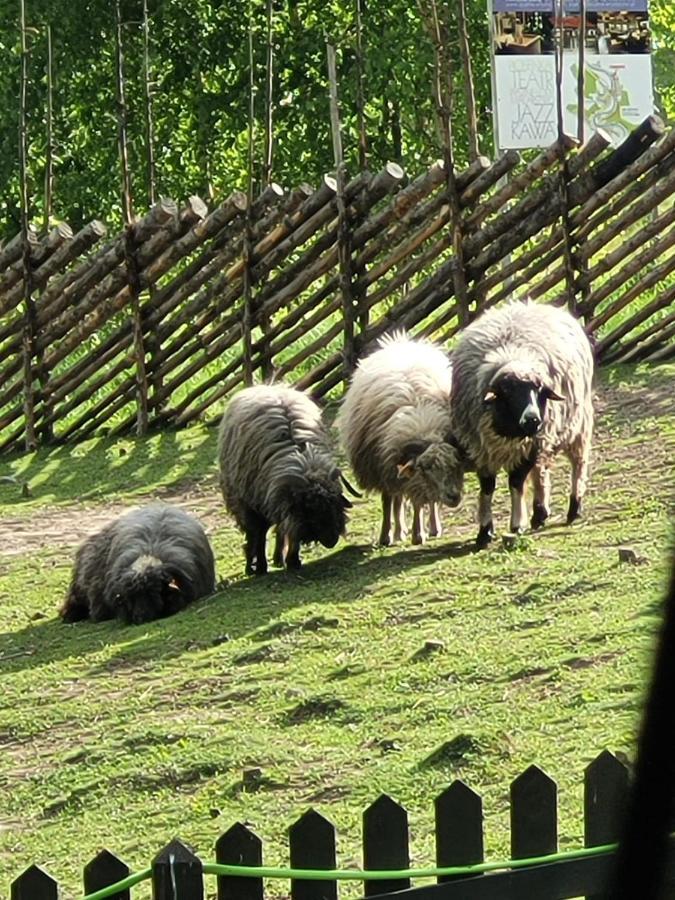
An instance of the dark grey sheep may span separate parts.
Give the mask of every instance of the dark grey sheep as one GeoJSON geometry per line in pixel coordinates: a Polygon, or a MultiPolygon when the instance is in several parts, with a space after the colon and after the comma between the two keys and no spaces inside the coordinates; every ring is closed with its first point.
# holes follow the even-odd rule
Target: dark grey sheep
{"type": "Polygon", "coordinates": [[[318,542],[327,547],[334,547],[346,528],[346,509],[353,505],[342,494],[340,472],[331,450],[319,407],[304,393],[283,385],[261,385],[242,390],[230,402],[221,421],[219,439],[220,482],[226,506],[246,536],[246,574],[263,574],[267,572],[266,550],[266,533],[271,526],[277,526],[277,543],[274,556],[275,564],[298,570],[301,565],[299,553],[301,543],[318,542]]]}
{"type": "Polygon", "coordinates": [[[64,622],[73,622],[89,618],[96,622],[118,617],[127,624],[138,624],[173,614],[197,599],[213,592],[215,588],[214,557],[204,529],[196,519],[182,510],[165,504],[155,504],[127,513],[87,539],[76,552],[74,572],[68,595],[60,613],[64,622]]]}
{"type": "Polygon", "coordinates": [[[550,512],[550,466],[555,455],[563,450],[572,464],[571,493],[567,517],[568,524],[579,516],[588,481],[588,471],[593,425],[592,386],[594,363],[589,341],[579,322],[564,309],[530,303],[515,302],[486,312],[464,330],[453,354],[453,382],[451,396],[452,429],[456,440],[477,471],[480,483],[478,547],[486,546],[493,537],[492,504],[496,473],[503,467],[508,473],[511,496],[511,530],[518,533],[526,527],[527,511],[524,499],[524,483],[531,470],[534,485],[533,528],[542,526],[550,512]]]}

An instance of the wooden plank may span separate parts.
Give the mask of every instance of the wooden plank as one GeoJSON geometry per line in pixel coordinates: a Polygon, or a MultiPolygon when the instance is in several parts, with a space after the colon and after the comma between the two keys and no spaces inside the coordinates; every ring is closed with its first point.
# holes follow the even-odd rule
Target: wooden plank
{"type": "MultiPolygon", "coordinates": [[[[615,842],[619,839],[629,791],[629,780],[627,767],[608,751],[603,751],[586,769],[584,775],[584,832],[585,846],[590,847],[603,845],[615,842]]],[[[588,900],[601,900],[601,896],[596,894],[587,894],[588,900]]]]}
{"type": "MultiPolygon", "coordinates": [[[[327,819],[311,808],[305,813],[289,828],[290,862],[292,868],[307,869],[336,869],[336,833],[334,825],[327,819]]],[[[291,884],[291,900],[338,900],[338,888],[337,881],[325,881],[292,879],[291,884]]]]}
{"type": "Polygon", "coordinates": [[[203,900],[204,893],[201,861],[189,848],[178,839],[174,839],[154,858],[152,865],[152,894],[153,900],[176,900],[183,897],[187,900],[203,900]]]}
{"type": "MultiPolygon", "coordinates": [[[[387,795],[380,795],[377,800],[366,809],[363,815],[363,849],[364,869],[387,870],[396,870],[409,868],[408,816],[406,810],[387,795]]],[[[366,897],[403,890],[410,887],[410,878],[365,882],[364,891],[366,897]]]]}
{"type": "MultiPolygon", "coordinates": [[[[85,866],[83,875],[84,893],[89,894],[110,886],[126,878],[130,873],[129,867],[105,848],[85,866]]],[[[109,900],[130,900],[131,896],[130,889],[126,889],[110,895],[109,900]]]]}
{"type": "MultiPolygon", "coordinates": [[[[435,799],[436,862],[439,867],[476,864],[484,860],[483,833],[483,814],[481,797],[461,781],[457,780],[435,799]]],[[[457,876],[439,876],[439,883],[451,880],[456,880],[457,876]]]]}
{"type": "Polygon", "coordinates": [[[534,857],[551,853],[557,851],[557,786],[552,779],[536,766],[532,765],[513,782],[510,789],[511,809],[511,851],[513,859],[534,857]]]}
{"type": "Polygon", "coordinates": [[[11,900],[58,900],[59,892],[57,882],[45,871],[34,864],[27,869],[11,884],[10,893],[11,900]]]}
{"type": "MultiPolygon", "coordinates": [[[[236,823],[216,841],[216,862],[220,864],[255,866],[261,866],[263,861],[262,841],[255,833],[241,823],[236,823]]],[[[217,900],[264,900],[263,878],[225,876],[219,875],[217,879],[217,900]]]]}

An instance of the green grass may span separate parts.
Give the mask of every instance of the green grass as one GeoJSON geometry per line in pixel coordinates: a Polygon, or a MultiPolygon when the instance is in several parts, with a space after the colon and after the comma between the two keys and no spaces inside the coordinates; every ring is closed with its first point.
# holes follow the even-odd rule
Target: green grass
{"type": "MultiPolygon", "coordinates": [[[[217,836],[237,820],[248,822],[264,839],[267,864],[288,864],[286,827],[312,805],[338,826],[340,865],[359,865],[361,811],[383,791],[409,808],[413,865],[433,863],[433,798],[458,777],[484,796],[487,858],[508,855],[508,785],[524,768],[536,761],[559,785],[561,848],[582,844],[582,769],[604,748],[632,753],[667,568],[675,452],[674,366],[604,371],[599,389],[598,428],[590,497],[583,525],[562,526],[569,471],[562,461],[554,475],[555,515],[550,526],[507,553],[499,544],[481,554],[469,552],[475,529],[475,483],[470,476],[462,509],[445,517],[446,535],[424,547],[374,548],[379,514],[376,498],[356,502],[347,539],[332,552],[311,548],[300,576],[275,573],[262,580],[243,578],[242,538],[229,520],[216,493],[215,432],[202,426],[143,439],[105,440],[14,457],[0,470],[30,483],[32,497],[22,498],[18,486],[0,482],[3,543],[0,547],[0,748],[0,891],[32,861],[43,865],[63,883],[65,900],[79,895],[80,868],[104,845],[138,870],[172,837],[178,834],[210,860],[217,836]],[[113,624],[65,626],[55,617],[68,583],[73,547],[106,516],[149,495],[180,500],[203,517],[212,537],[224,590],[171,619],[134,628],[113,624]],[[242,790],[242,772],[260,766],[263,777],[257,791],[242,790]],[[617,546],[628,543],[644,561],[639,565],[618,564],[617,546]],[[437,653],[423,651],[429,638],[443,643],[437,653]],[[435,752],[455,738],[455,754],[435,752]]],[[[498,528],[506,530],[506,490],[499,483],[498,528]]]]}

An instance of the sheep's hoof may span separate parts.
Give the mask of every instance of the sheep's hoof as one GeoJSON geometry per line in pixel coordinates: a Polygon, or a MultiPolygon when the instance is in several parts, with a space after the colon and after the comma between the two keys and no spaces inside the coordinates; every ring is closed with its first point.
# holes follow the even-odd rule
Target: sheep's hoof
{"type": "Polygon", "coordinates": [[[549,511],[547,509],[542,503],[535,501],[533,505],[533,513],[531,519],[531,527],[534,531],[543,527],[549,515],[549,511]]]}
{"type": "Polygon", "coordinates": [[[381,534],[378,540],[378,545],[382,547],[387,547],[392,544],[392,540],[390,534],[381,534]]]}
{"type": "Polygon", "coordinates": [[[570,525],[581,516],[581,500],[575,496],[571,496],[567,514],[566,523],[570,525]]]}
{"type": "Polygon", "coordinates": [[[494,537],[494,530],[493,523],[489,522],[488,524],[480,527],[476,540],[476,550],[486,549],[493,539],[494,537]]]}
{"type": "Polygon", "coordinates": [[[515,526],[511,521],[510,526],[510,532],[512,535],[519,536],[525,533],[525,528],[522,526],[515,526]]]}
{"type": "Polygon", "coordinates": [[[286,563],[286,569],[289,571],[300,571],[302,567],[301,561],[299,557],[295,557],[293,558],[287,558],[286,563]]]}
{"type": "Polygon", "coordinates": [[[423,534],[413,534],[411,542],[414,545],[420,546],[425,544],[426,540],[426,536],[423,534]]]}

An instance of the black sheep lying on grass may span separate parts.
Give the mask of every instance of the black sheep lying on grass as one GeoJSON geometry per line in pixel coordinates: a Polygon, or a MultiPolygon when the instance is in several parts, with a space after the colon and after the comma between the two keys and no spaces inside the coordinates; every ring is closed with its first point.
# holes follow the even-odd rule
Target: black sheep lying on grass
{"type": "Polygon", "coordinates": [[[171,615],[185,608],[189,603],[214,591],[215,585],[214,558],[206,533],[198,521],[182,510],[161,504],[155,504],[126,514],[87,539],[77,551],[72,579],[67,598],[59,614],[66,623],[89,619],[96,622],[118,617],[127,624],[138,624],[171,615]]]}

